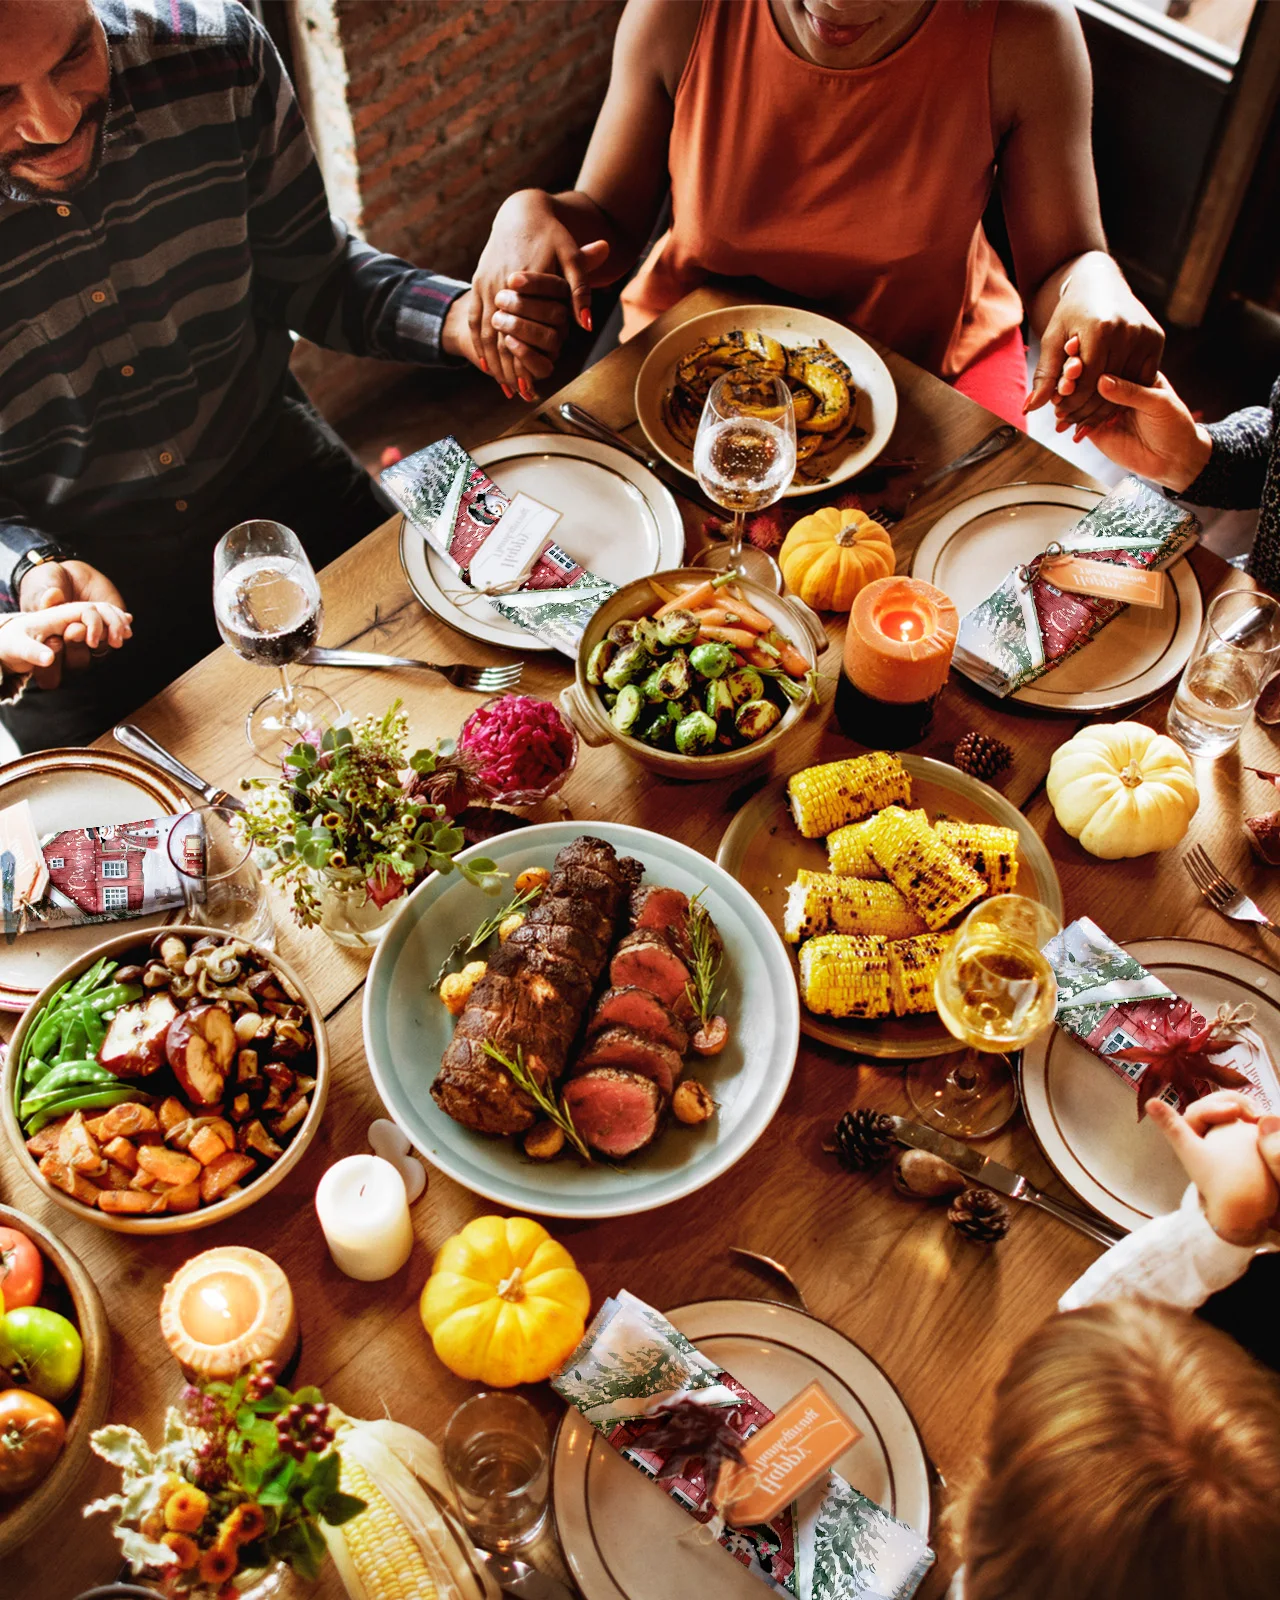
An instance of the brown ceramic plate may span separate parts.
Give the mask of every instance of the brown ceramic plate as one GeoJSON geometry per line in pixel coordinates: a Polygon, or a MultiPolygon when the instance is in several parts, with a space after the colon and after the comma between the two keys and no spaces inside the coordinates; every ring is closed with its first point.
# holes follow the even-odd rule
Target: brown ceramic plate
{"type": "MultiPolygon", "coordinates": [[[[762,906],[781,937],[786,890],[800,868],[827,871],[825,840],[802,838],[791,819],[786,796],[786,777],[771,781],[738,812],[723,836],[716,863],[742,884],[762,906]]],[[[1045,846],[1025,817],[997,791],[946,763],[905,753],[901,758],[912,779],[914,805],[924,807],[932,818],[991,823],[1016,829],[1019,838],[1017,891],[1044,903],[1061,921],[1063,900],[1056,872],[1045,846]]],[[[812,1014],[801,1004],[801,1030],[810,1037],[868,1057],[906,1059],[940,1055],[957,1050],[957,1043],[935,1014],[870,1021],[841,1020],[812,1014]]],[[[786,944],[798,983],[797,945],[786,944]]]]}

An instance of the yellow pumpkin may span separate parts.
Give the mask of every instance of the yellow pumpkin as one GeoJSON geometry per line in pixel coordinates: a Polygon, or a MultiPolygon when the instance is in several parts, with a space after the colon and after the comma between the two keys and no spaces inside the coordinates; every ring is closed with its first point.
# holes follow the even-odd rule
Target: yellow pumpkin
{"type": "Polygon", "coordinates": [[[1183,838],[1200,801],[1190,760],[1177,742],[1137,722],[1086,727],[1053,753],[1047,779],[1047,794],[1060,825],[1089,852],[1106,860],[1130,857],[1170,848],[1183,838]]]}
{"type": "Polygon", "coordinates": [[[420,1314],[438,1357],[454,1374],[495,1388],[544,1380],[559,1368],[581,1340],[590,1303],[590,1291],[568,1252],[539,1224],[527,1218],[487,1216],[473,1220],[441,1247],[420,1300],[420,1314]]]}
{"type": "Polygon", "coordinates": [[[889,535],[880,524],[860,510],[825,507],[797,521],[786,536],[778,560],[787,587],[809,605],[820,610],[849,611],[858,592],[869,582],[891,575],[895,569],[895,555],[889,535]]]}

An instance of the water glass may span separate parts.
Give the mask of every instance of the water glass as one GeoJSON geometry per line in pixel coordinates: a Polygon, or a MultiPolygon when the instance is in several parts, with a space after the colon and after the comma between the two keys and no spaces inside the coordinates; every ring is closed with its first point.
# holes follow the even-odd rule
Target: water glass
{"type": "Polygon", "coordinates": [[[239,827],[238,814],[226,808],[210,806],[193,809],[178,819],[169,837],[168,852],[186,892],[188,915],[194,923],[274,949],[275,933],[269,898],[249,843],[239,827]]]}
{"type": "Polygon", "coordinates": [[[444,1458],[461,1517],[477,1546],[501,1553],[525,1548],[536,1539],[545,1524],[548,1509],[549,1447],[546,1425],[538,1411],[522,1397],[505,1393],[481,1392],[462,1404],[453,1414],[445,1431],[444,1458]]]}
{"type": "Polygon", "coordinates": [[[745,516],[777,502],[793,480],[796,464],[796,431],[793,398],[783,379],[743,370],[724,374],[711,385],[700,419],[694,449],[694,469],[698,482],[709,498],[733,513],[727,542],[704,549],[697,557],[698,564],[750,578],[781,594],[783,583],[777,563],[764,551],[744,546],[745,516]]]}
{"type": "Polygon", "coordinates": [[[1219,594],[1208,607],[1200,640],[1183,673],[1167,719],[1167,732],[1193,756],[1215,759],[1235,748],[1242,728],[1268,679],[1280,666],[1280,602],[1246,587],[1219,594]]]}

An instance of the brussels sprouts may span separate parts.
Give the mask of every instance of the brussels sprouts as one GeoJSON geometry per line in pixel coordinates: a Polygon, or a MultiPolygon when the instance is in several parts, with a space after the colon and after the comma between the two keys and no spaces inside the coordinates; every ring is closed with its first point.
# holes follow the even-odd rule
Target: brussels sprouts
{"type": "Polygon", "coordinates": [[[658,638],[662,644],[673,647],[682,647],[692,644],[697,635],[700,625],[697,618],[690,612],[682,610],[674,610],[655,620],[658,638]]]}
{"type": "Polygon", "coordinates": [[[633,736],[654,746],[669,744],[675,725],[679,719],[672,704],[664,700],[647,710],[642,721],[633,731],[633,736]]]}
{"type": "Polygon", "coordinates": [[[646,648],[637,639],[622,645],[602,674],[602,680],[605,686],[617,690],[630,683],[648,669],[651,663],[651,658],[646,648]]]}
{"type": "Polygon", "coordinates": [[[643,700],[640,689],[635,684],[627,684],[620,690],[615,704],[610,713],[610,720],[615,729],[623,734],[631,731],[639,716],[643,707],[643,700]]]}
{"type": "Polygon", "coordinates": [[[774,703],[761,699],[751,699],[739,705],[735,714],[735,727],[739,735],[748,742],[754,742],[762,737],[779,722],[782,714],[780,708],[774,703]]]}
{"type": "Polygon", "coordinates": [[[635,622],[628,620],[623,620],[611,626],[606,636],[608,640],[618,645],[623,645],[632,641],[635,636],[635,622]]]}
{"type": "Polygon", "coordinates": [[[729,674],[726,681],[735,706],[741,706],[747,702],[761,699],[764,693],[764,683],[761,674],[752,667],[741,667],[729,674]]]}
{"type": "Polygon", "coordinates": [[[683,652],[678,652],[663,663],[650,677],[656,681],[658,692],[667,700],[680,700],[692,690],[692,675],[688,659],[683,652]]]}
{"type": "Polygon", "coordinates": [[[616,704],[619,697],[617,692],[604,690],[602,696],[606,709],[611,710],[616,704]]]}
{"type": "Polygon", "coordinates": [[[654,667],[639,683],[641,692],[647,702],[659,702],[665,699],[659,680],[659,667],[654,667]]]}
{"type": "Polygon", "coordinates": [[[692,668],[702,677],[708,679],[722,678],[734,666],[734,654],[728,646],[720,642],[709,642],[696,646],[690,653],[689,658],[692,668]]]}
{"type": "Polygon", "coordinates": [[[594,646],[588,658],[586,676],[588,683],[594,686],[600,686],[603,682],[603,675],[614,655],[617,646],[607,637],[594,646]]]}
{"type": "Polygon", "coordinates": [[[699,755],[710,747],[716,735],[716,723],[702,711],[696,711],[681,719],[675,729],[675,743],[677,751],[686,755],[699,755]]]}
{"type": "Polygon", "coordinates": [[[652,618],[642,617],[635,620],[633,639],[640,643],[653,655],[657,655],[665,651],[666,647],[662,639],[658,623],[652,618]]]}
{"type": "Polygon", "coordinates": [[[717,720],[722,716],[732,716],[735,706],[727,681],[723,679],[715,679],[707,683],[704,706],[707,715],[717,720]]]}

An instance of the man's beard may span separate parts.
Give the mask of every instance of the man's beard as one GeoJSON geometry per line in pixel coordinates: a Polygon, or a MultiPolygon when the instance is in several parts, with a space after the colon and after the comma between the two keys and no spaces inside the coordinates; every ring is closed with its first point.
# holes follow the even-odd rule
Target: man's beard
{"type": "Polygon", "coordinates": [[[12,167],[36,156],[51,154],[66,145],[48,146],[27,146],[24,150],[0,157],[0,198],[22,202],[60,199],[72,195],[95,176],[100,165],[105,141],[105,125],[108,112],[108,101],[104,97],[87,108],[72,138],[77,138],[86,124],[96,124],[88,166],[83,176],[72,176],[50,186],[42,186],[15,176],[12,167]]]}

